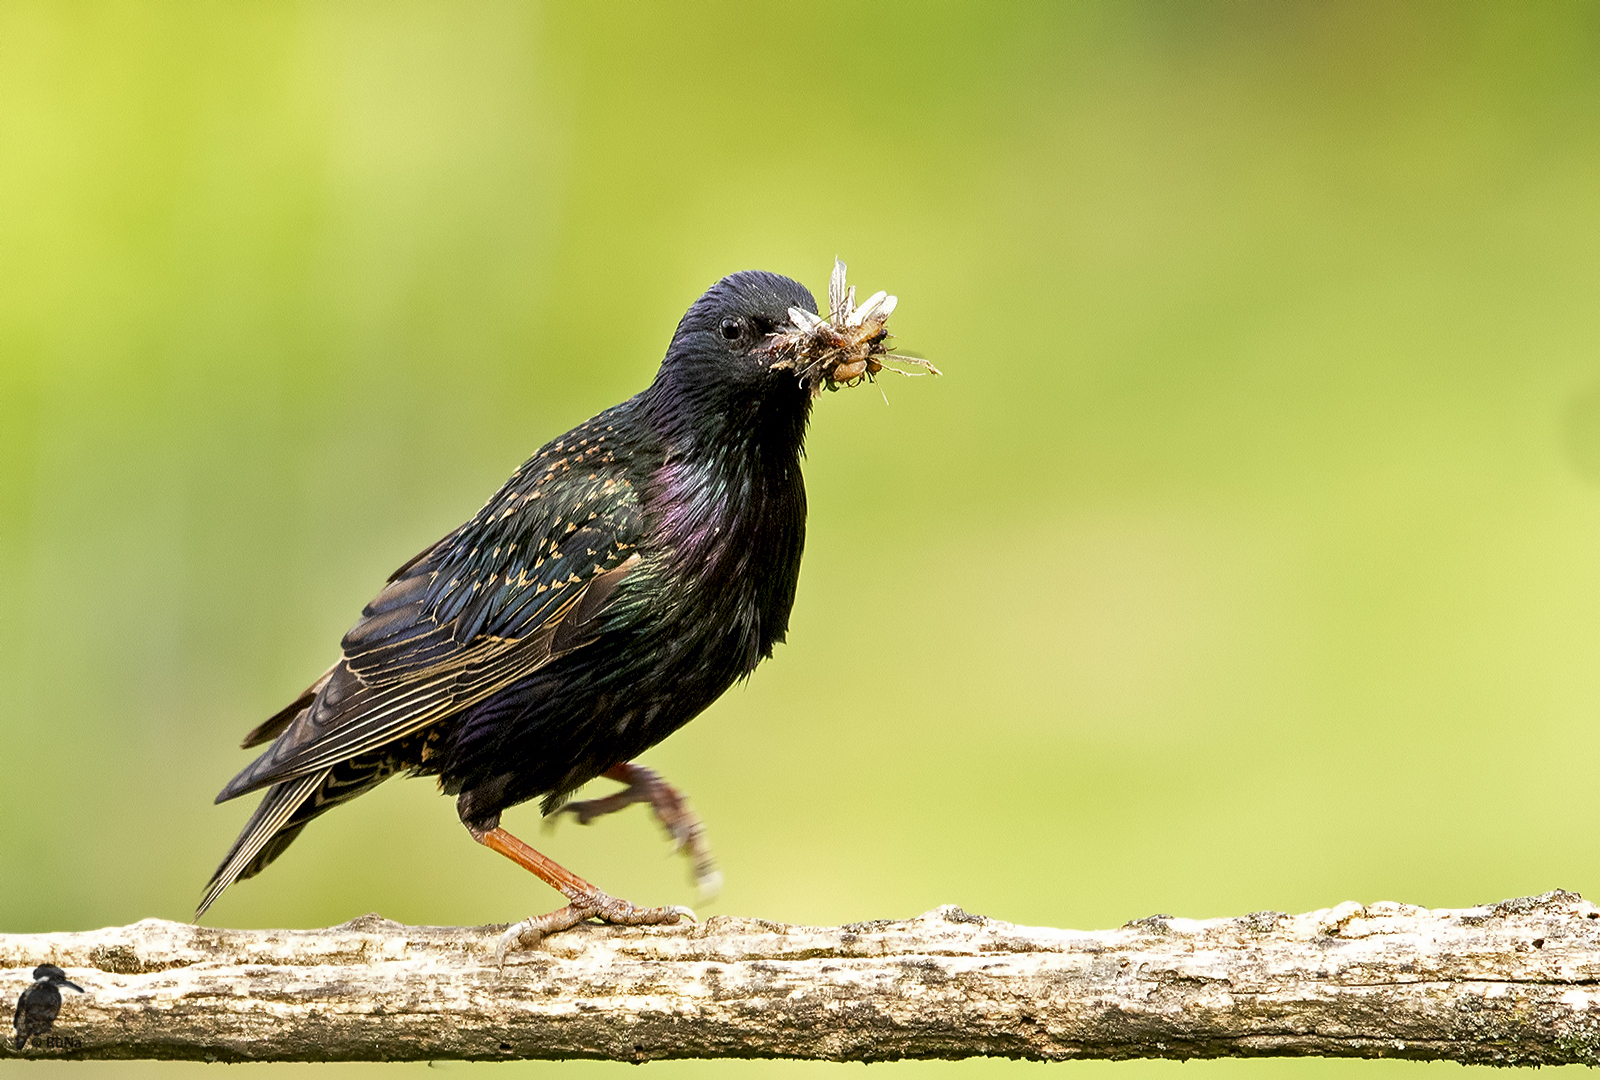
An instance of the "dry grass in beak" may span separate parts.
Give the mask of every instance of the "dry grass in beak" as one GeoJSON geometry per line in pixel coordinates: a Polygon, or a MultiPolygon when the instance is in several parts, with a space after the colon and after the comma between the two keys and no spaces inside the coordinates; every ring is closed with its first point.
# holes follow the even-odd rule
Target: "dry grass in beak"
{"type": "Polygon", "coordinates": [[[880,371],[891,370],[903,375],[941,374],[931,363],[922,359],[888,352],[886,323],[896,306],[897,298],[879,290],[856,307],[854,286],[846,287],[846,264],[836,259],[829,287],[829,313],[827,319],[795,307],[787,309],[792,325],[774,334],[772,348],[789,351],[792,355],[772,366],[791,366],[814,394],[872,380],[880,371]],[[924,369],[914,372],[884,365],[883,360],[898,360],[924,369]]]}

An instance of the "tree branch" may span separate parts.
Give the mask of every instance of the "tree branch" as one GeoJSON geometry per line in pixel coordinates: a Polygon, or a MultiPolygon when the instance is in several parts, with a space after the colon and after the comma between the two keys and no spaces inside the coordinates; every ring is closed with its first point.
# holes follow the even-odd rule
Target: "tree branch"
{"type": "Polygon", "coordinates": [[[1115,930],[1086,932],[1016,926],[945,907],[913,920],[816,929],[720,916],[699,927],[651,928],[578,927],[496,967],[492,954],[495,928],[406,927],[371,915],[323,931],[217,930],[158,920],[89,932],[0,936],[0,990],[19,994],[37,963],[55,963],[87,992],[67,994],[55,1029],[24,1056],[228,1060],[350,1060],[755,1057],[864,1060],[992,1055],[1038,1059],[1303,1055],[1437,1059],[1506,1065],[1600,1064],[1600,909],[1574,894],[1559,891],[1474,909],[1432,910],[1392,903],[1350,904],[1292,917],[1274,911],[1204,922],[1153,915],[1115,930]]]}

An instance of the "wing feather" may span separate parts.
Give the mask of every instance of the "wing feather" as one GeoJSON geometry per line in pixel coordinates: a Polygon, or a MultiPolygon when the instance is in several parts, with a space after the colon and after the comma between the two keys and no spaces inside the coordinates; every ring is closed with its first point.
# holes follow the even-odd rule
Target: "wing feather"
{"type": "Polygon", "coordinates": [[[250,734],[260,742],[276,734],[277,741],[224,788],[217,801],[321,771],[414,733],[511,685],[553,658],[582,646],[592,635],[596,619],[626,575],[638,565],[643,521],[632,487],[615,477],[590,474],[583,484],[554,485],[544,499],[530,499],[513,481],[469,524],[419,555],[368,604],[361,619],[342,640],[343,658],[291,706],[250,734]]]}
{"type": "Polygon", "coordinates": [[[241,742],[241,748],[248,749],[275,739],[295,720],[309,709],[319,693],[329,682],[340,665],[335,664],[289,705],[249,732],[241,742]]]}

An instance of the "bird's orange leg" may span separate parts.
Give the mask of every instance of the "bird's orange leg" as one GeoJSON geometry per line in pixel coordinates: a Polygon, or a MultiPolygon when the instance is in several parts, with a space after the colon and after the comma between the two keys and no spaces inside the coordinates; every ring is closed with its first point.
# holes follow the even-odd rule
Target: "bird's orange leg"
{"type": "Polygon", "coordinates": [[[562,893],[571,902],[564,908],[514,924],[500,938],[496,947],[497,958],[503,964],[506,954],[513,948],[530,948],[546,935],[568,929],[590,918],[623,925],[674,925],[683,917],[693,918],[693,912],[684,907],[640,908],[624,900],[612,897],[566,869],[500,827],[484,830],[468,827],[471,834],[479,843],[507,857],[562,893]]]}
{"type": "Polygon", "coordinates": [[[478,842],[510,859],[571,899],[600,892],[596,887],[561,866],[499,826],[483,832],[473,830],[473,836],[478,842]]]}

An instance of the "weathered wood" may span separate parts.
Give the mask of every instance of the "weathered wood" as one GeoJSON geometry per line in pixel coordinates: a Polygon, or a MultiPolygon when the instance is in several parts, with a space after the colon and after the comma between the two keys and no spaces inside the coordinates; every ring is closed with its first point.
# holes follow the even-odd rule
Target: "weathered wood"
{"type": "Polygon", "coordinates": [[[1600,907],[1559,891],[1474,909],[1432,910],[1392,903],[1346,904],[1296,917],[1273,912],[1202,922],[1156,915],[1113,930],[1086,932],[1017,926],[945,907],[913,920],[815,928],[722,917],[697,927],[647,928],[578,927],[497,968],[491,955],[497,928],[406,927],[371,915],[325,931],[223,931],[157,920],[83,933],[0,935],[0,988],[19,994],[37,963],[56,963],[88,992],[67,995],[53,1034],[26,1057],[308,1060],[756,1057],[868,1060],[996,1055],[1037,1059],[1299,1055],[1408,1058],[1519,1065],[1600,1062],[1600,907]]]}

